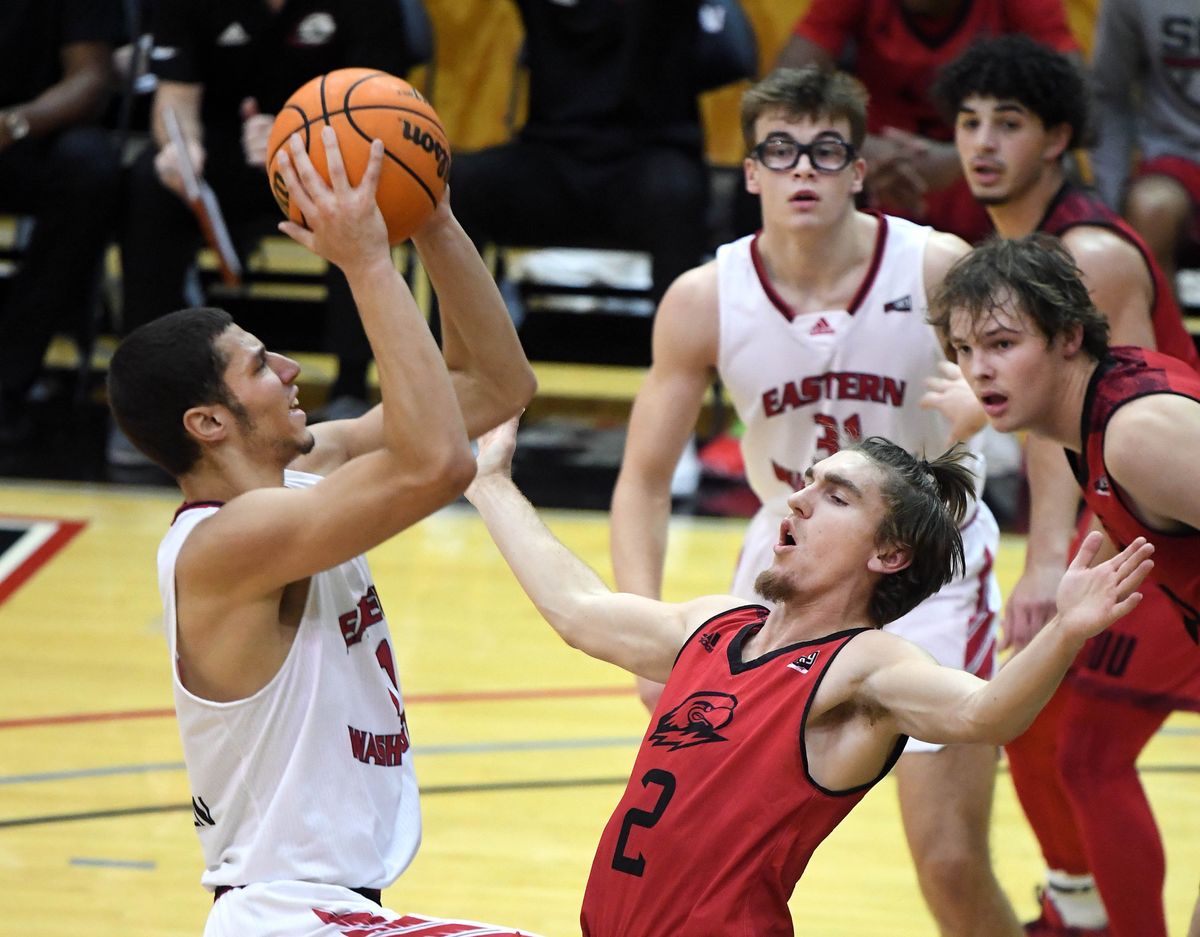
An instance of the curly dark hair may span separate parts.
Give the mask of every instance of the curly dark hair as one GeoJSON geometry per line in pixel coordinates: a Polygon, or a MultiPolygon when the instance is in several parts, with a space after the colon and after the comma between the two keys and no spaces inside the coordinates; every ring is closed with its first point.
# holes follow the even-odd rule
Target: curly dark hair
{"type": "Polygon", "coordinates": [[[1085,81],[1076,65],[1064,55],[1022,34],[1009,34],[1001,36],[982,38],[973,43],[964,53],[941,69],[931,89],[931,96],[947,122],[953,126],[966,98],[973,95],[1016,101],[1036,115],[1048,129],[1066,123],[1072,130],[1068,150],[1090,142],[1089,115],[1089,97],[1085,81]]]}

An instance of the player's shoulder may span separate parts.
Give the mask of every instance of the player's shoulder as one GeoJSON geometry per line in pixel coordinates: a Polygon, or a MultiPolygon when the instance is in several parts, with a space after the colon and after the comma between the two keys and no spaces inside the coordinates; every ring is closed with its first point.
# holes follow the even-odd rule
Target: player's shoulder
{"type": "Polygon", "coordinates": [[[685,314],[691,311],[716,311],[718,306],[719,292],[717,263],[715,259],[688,270],[681,274],[670,284],[660,303],[660,314],[664,312],[670,314],[672,310],[678,310],[685,314]]]}
{"type": "Polygon", "coordinates": [[[1061,234],[1060,239],[1079,267],[1086,274],[1090,271],[1100,272],[1113,270],[1114,265],[1120,265],[1122,269],[1131,265],[1144,271],[1146,267],[1145,259],[1134,241],[1116,228],[1103,224],[1082,223],[1071,227],[1061,234]]]}
{"type": "Polygon", "coordinates": [[[971,251],[970,245],[957,235],[936,230],[931,230],[925,248],[923,262],[923,273],[927,291],[931,291],[940,285],[951,267],[971,251]]]}
{"type": "Polygon", "coordinates": [[[1159,452],[1177,448],[1184,436],[1200,437],[1200,401],[1180,393],[1149,393],[1124,403],[1113,412],[1105,428],[1105,458],[1115,470],[1119,464],[1154,463],[1159,452]]]}

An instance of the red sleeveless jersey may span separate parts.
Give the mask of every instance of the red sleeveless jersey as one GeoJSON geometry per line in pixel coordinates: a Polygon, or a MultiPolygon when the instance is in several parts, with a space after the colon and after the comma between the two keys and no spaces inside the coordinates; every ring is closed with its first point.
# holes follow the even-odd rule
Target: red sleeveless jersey
{"type": "Polygon", "coordinates": [[[696,630],[681,650],[637,756],[630,781],[598,844],[581,911],[583,937],[785,937],[794,933],[787,902],[813,851],[897,760],[906,739],[900,738],[877,779],[847,791],[824,790],[809,776],[805,753],[805,723],[816,691],[835,656],[862,628],[778,649],[752,661],[742,661],[742,646],[761,626],[768,612],[761,606],[745,606],[722,613],[696,630]]]}
{"type": "Polygon", "coordinates": [[[1057,192],[1037,230],[1060,237],[1071,228],[1079,226],[1092,226],[1106,228],[1134,245],[1141,255],[1151,275],[1154,293],[1151,315],[1157,350],[1187,363],[1196,371],[1200,371],[1200,358],[1195,343],[1184,326],[1181,312],[1175,301],[1172,288],[1142,238],[1124,219],[1107,207],[1097,195],[1068,183],[1057,192]]]}
{"type": "MultiPolygon", "coordinates": [[[[1180,610],[1192,640],[1200,642],[1200,532],[1168,534],[1148,528],[1127,507],[1127,496],[1109,477],[1103,457],[1104,437],[1109,420],[1120,407],[1144,396],[1167,393],[1180,395],[1200,402],[1200,375],[1180,362],[1165,355],[1128,345],[1111,348],[1109,356],[1100,362],[1089,383],[1081,421],[1082,455],[1067,450],[1067,456],[1088,506],[1096,515],[1114,541],[1122,548],[1141,535],[1155,545],[1153,579],[1180,610]]],[[[1194,479],[1163,479],[1163,484],[1194,484],[1194,479]]]]}

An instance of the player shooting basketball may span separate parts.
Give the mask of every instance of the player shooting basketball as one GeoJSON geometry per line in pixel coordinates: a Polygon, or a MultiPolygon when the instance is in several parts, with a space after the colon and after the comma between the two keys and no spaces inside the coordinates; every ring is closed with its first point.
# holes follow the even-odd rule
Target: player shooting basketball
{"type": "MultiPolygon", "coordinates": [[[[456,498],[474,474],[468,438],[522,410],[535,383],[492,278],[443,200],[413,239],[440,299],[445,328],[445,360],[392,260],[376,194],[384,146],[374,143],[361,184],[349,185],[333,129],[321,132],[331,183],[324,183],[296,137],[279,167],[310,228],[284,221],[280,229],[345,271],[378,366],[382,404],[360,419],[325,423],[310,431],[298,402],[298,364],[267,349],[220,310],[188,308],[133,331],[113,356],[109,377],[111,408],[130,439],[176,478],[185,500],[159,551],[159,574],[172,662],[175,701],[206,868],[201,881],[216,897],[205,934],[232,937],[264,931],[292,935],[327,933],[327,925],[381,915],[380,892],[407,868],[420,840],[420,817],[407,718],[386,618],[363,553],[456,498]]],[[[443,933],[461,933],[470,927],[450,921],[443,933]]],[[[422,920],[394,915],[396,928],[422,920]]]]}

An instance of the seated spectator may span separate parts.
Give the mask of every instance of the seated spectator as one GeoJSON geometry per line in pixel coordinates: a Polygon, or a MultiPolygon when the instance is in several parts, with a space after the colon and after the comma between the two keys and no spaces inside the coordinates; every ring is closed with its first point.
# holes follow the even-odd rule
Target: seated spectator
{"type": "Polygon", "coordinates": [[[121,0],[13,0],[0,6],[0,168],[0,212],[30,216],[34,223],[31,237],[0,306],[0,447],[25,443],[34,428],[25,397],[39,375],[47,347],[57,328],[91,314],[102,256],[118,199],[119,159],[115,146],[98,122],[110,98],[113,82],[112,52],[126,39],[121,0]]]}
{"type": "Polygon", "coordinates": [[[1105,0],[1100,6],[1093,65],[1093,77],[1100,138],[1091,156],[1099,191],[1111,207],[1121,211],[1144,239],[1170,283],[1175,284],[1180,249],[1189,244],[1200,248],[1200,57],[1200,13],[1194,0],[1105,0]]]}
{"type": "Polygon", "coordinates": [[[457,153],[451,173],[456,214],[476,244],[608,246],[648,251],[652,256],[653,293],[656,300],[676,276],[698,263],[708,246],[705,224],[708,182],[697,96],[703,81],[697,62],[699,0],[581,0],[573,4],[542,0],[515,0],[525,31],[524,59],[529,75],[528,118],[512,142],[473,153],[457,153]]]}
{"type": "MultiPolygon", "coordinates": [[[[147,149],[132,166],[128,210],[123,242],[124,326],[127,331],[184,305],[184,278],[201,240],[201,231],[185,202],[177,154],[164,125],[164,112],[170,106],[178,117],[193,162],[213,188],[235,239],[272,230],[281,217],[265,176],[267,138],[276,112],[296,89],[311,78],[341,67],[371,67],[402,75],[408,66],[402,15],[397,0],[331,0],[319,7],[284,2],[211,4],[202,0],[151,0],[149,12],[155,43],[153,66],[159,81],[151,112],[155,146],[147,149]]],[[[329,395],[342,417],[366,411],[366,371],[371,355],[344,278],[332,265],[327,275],[328,307],[325,348],[339,357],[339,375],[329,395]]],[[[138,454],[115,437],[108,457],[116,463],[138,454]]]]}
{"type": "Polygon", "coordinates": [[[862,153],[868,164],[867,195],[874,207],[957,234],[973,244],[992,231],[988,218],[963,181],[950,126],[943,121],[928,92],[939,67],[960,55],[979,36],[1022,32],[1058,50],[1074,52],[1077,48],[1060,0],[813,0],[780,56],[778,64],[795,67],[811,64],[845,67],[861,79],[869,92],[868,137],[862,153]]]}

